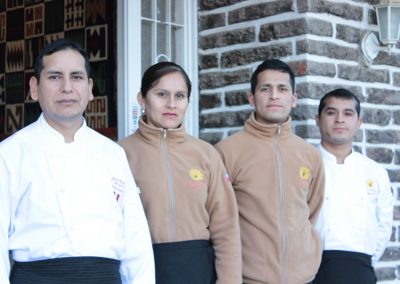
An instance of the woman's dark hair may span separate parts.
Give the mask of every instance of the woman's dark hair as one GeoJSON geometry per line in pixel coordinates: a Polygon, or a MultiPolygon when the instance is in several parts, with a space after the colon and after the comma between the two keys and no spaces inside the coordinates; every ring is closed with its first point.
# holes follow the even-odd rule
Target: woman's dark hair
{"type": "Polygon", "coordinates": [[[148,91],[156,85],[162,77],[168,74],[176,72],[180,73],[183,77],[188,89],[188,98],[190,97],[191,89],[191,83],[189,78],[187,74],[182,67],[177,64],[173,62],[160,62],[151,66],[144,72],[141,83],[141,94],[144,99],[146,96],[148,91]]]}
{"type": "Polygon", "coordinates": [[[34,66],[34,75],[39,82],[40,80],[40,74],[43,68],[43,58],[57,52],[62,50],[66,50],[70,49],[79,52],[83,56],[85,63],[85,68],[88,78],[90,78],[91,74],[89,59],[87,52],[78,44],[70,40],[66,39],[59,39],[45,46],[40,52],[38,57],[36,58],[34,66]]]}

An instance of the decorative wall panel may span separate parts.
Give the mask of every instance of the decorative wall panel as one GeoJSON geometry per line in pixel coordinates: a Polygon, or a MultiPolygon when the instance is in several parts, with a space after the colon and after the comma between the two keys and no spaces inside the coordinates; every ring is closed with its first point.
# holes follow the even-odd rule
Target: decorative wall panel
{"type": "Polygon", "coordinates": [[[115,50],[116,30],[115,16],[116,12],[116,1],[104,0],[0,0],[0,140],[36,120],[41,112],[39,104],[31,99],[29,92],[29,81],[33,73],[34,63],[41,49],[46,45],[60,38],[67,38],[77,42],[88,51],[91,63],[95,100],[90,103],[85,113],[88,125],[105,133],[110,133],[109,128],[116,130],[115,67],[116,54],[109,52],[115,50]]]}

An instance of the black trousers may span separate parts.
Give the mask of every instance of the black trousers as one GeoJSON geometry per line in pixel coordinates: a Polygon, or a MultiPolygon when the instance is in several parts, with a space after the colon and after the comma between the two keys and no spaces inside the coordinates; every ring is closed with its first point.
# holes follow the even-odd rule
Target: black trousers
{"type": "Polygon", "coordinates": [[[363,253],[334,250],[323,251],[321,264],[317,274],[312,284],[375,284],[377,280],[374,270],[371,264],[371,256],[363,253]]]}
{"type": "Polygon", "coordinates": [[[153,249],[155,262],[156,280],[156,284],[214,284],[216,280],[215,263],[215,256],[214,251],[209,241],[205,240],[194,240],[188,241],[153,244],[153,249]]]}
{"type": "Polygon", "coordinates": [[[120,262],[112,259],[96,257],[68,257],[64,258],[60,258],[28,262],[15,262],[12,269],[10,277],[10,284],[95,284],[121,284],[121,277],[119,271],[120,262]]]}

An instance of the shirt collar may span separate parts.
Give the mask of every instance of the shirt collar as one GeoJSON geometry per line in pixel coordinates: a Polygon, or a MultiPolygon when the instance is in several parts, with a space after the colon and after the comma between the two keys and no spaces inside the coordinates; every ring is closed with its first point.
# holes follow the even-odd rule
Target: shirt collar
{"type": "MultiPolygon", "coordinates": [[[[318,147],[324,159],[334,163],[338,163],[337,162],[336,156],[329,152],[323,147],[321,143],[320,143],[318,147]]],[[[352,149],[350,154],[344,159],[344,164],[348,163],[352,161],[356,158],[356,155],[354,149],[352,149]]]]}
{"type": "MultiPolygon", "coordinates": [[[[39,123],[46,133],[56,141],[60,143],[65,143],[65,140],[63,135],[58,131],[48,124],[48,123],[44,117],[44,114],[42,113],[39,118],[39,123]]],[[[85,132],[86,132],[87,126],[86,120],[82,117],[82,123],[81,127],[77,130],[74,136],[74,142],[71,143],[82,140],[85,132]]]]}

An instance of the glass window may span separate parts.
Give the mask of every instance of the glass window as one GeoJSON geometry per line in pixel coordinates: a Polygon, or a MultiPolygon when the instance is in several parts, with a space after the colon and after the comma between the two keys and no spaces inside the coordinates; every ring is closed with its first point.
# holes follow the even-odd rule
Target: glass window
{"type": "Polygon", "coordinates": [[[184,64],[183,42],[184,27],[182,19],[184,18],[183,12],[184,2],[181,0],[142,0],[142,47],[141,45],[143,59],[141,68],[142,72],[152,64],[162,61],[173,61],[181,65],[184,64]]]}

